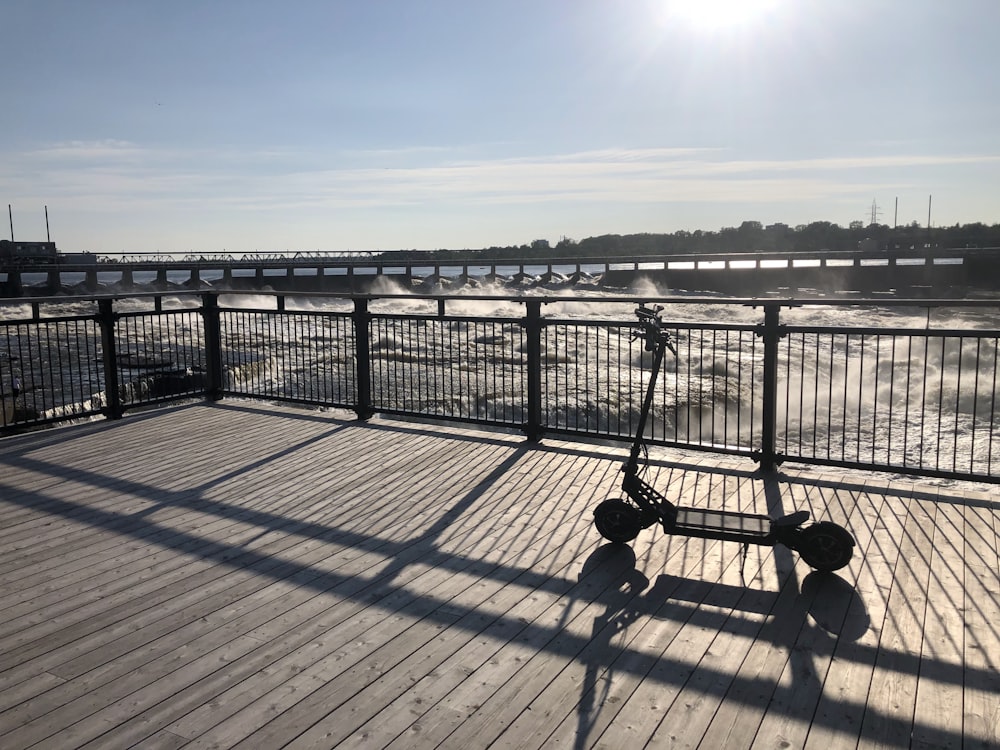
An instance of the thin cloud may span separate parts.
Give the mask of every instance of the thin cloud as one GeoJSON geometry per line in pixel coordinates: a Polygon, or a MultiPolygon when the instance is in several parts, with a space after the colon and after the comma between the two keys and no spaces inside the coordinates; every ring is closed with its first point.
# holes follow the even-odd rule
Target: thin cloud
{"type": "Polygon", "coordinates": [[[226,151],[149,149],[128,141],[110,140],[63,142],[0,160],[0,188],[23,197],[26,176],[32,192],[46,203],[50,197],[93,211],[115,212],[134,207],[179,207],[212,210],[286,210],[297,207],[357,208],[433,205],[507,205],[549,203],[610,204],[770,202],[816,200],[871,191],[881,185],[897,186],[906,169],[996,164],[1000,155],[914,155],[839,157],[781,160],[726,159],[724,148],[612,148],[561,154],[447,161],[456,150],[432,148],[372,151],[365,166],[362,152],[353,152],[349,169],[324,166],[338,161],[336,154],[310,154],[297,150],[226,151]],[[382,167],[394,154],[422,158],[425,163],[402,167],[382,167]]]}
{"type": "Polygon", "coordinates": [[[66,160],[70,161],[85,160],[101,160],[127,158],[132,159],[138,156],[154,156],[155,151],[142,148],[129,141],[110,139],[93,141],[83,141],[77,140],[57,143],[26,153],[27,158],[36,158],[49,161],[66,160]]]}
{"type": "Polygon", "coordinates": [[[994,164],[1000,162],[1000,156],[990,155],[900,155],[894,156],[860,157],[845,157],[784,161],[780,160],[758,161],[750,160],[715,163],[709,162],[705,166],[718,172],[774,172],[815,170],[816,171],[828,171],[874,169],[902,169],[918,167],[956,166],[974,164],[994,164]]]}

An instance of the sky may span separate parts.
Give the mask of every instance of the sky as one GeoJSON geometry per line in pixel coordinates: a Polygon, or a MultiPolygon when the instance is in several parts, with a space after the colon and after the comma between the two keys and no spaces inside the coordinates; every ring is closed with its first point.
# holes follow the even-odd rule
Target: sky
{"type": "Polygon", "coordinates": [[[874,203],[881,224],[1000,222],[1000,1],[986,0],[336,0],[2,0],[4,64],[0,73],[0,199],[11,205],[16,240],[45,240],[47,205],[52,240],[65,252],[219,252],[477,248],[615,234],[716,230],[748,220],[785,224],[870,222],[874,203]]]}

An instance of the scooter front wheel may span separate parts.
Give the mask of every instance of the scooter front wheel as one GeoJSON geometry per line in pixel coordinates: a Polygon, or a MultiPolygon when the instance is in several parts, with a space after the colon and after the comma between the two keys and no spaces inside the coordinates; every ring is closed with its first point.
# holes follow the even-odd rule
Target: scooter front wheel
{"type": "Polygon", "coordinates": [[[603,501],[594,511],[594,522],[597,529],[604,538],[615,543],[625,543],[633,540],[643,528],[640,515],[639,509],[625,501],[617,498],[613,498],[603,501]]]}
{"type": "Polygon", "coordinates": [[[837,570],[847,565],[853,555],[854,539],[846,529],[832,522],[818,522],[807,527],[800,532],[796,548],[803,560],[811,567],[819,571],[828,572],[837,570]]]}

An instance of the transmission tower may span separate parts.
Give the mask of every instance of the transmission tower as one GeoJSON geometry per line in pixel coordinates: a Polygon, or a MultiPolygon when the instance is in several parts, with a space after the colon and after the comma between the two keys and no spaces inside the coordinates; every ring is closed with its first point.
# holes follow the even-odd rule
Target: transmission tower
{"type": "Polygon", "coordinates": [[[875,225],[879,223],[879,217],[883,214],[877,205],[875,198],[871,205],[871,212],[870,225],[875,225]]]}

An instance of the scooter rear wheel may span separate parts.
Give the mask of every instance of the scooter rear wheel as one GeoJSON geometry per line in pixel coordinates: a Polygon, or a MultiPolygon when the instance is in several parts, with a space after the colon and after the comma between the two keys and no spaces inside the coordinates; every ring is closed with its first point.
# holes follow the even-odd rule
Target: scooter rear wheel
{"type": "Polygon", "coordinates": [[[848,564],[853,555],[854,539],[846,529],[832,522],[818,522],[807,527],[800,532],[797,546],[797,550],[804,561],[811,567],[819,571],[828,572],[840,569],[848,564]]]}
{"type": "Polygon", "coordinates": [[[614,498],[603,501],[594,511],[594,522],[597,529],[604,538],[615,543],[625,543],[633,540],[643,528],[639,510],[634,506],[621,499],[614,498]]]}

